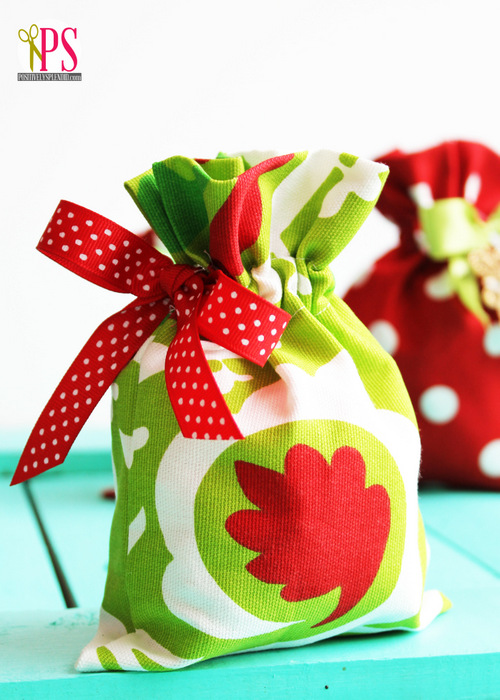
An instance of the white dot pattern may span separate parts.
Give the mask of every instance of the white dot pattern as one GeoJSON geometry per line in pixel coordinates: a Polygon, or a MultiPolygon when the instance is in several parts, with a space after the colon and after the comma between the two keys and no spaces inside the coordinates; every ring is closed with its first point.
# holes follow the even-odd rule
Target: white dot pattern
{"type": "Polygon", "coordinates": [[[435,385],[425,390],[421,395],[419,399],[419,408],[424,417],[430,422],[436,424],[443,424],[448,423],[454,419],[459,411],[460,403],[458,396],[455,390],[448,386],[444,385],[435,385]]]}
{"type": "Polygon", "coordinates": [[[479,467],[482,473],[489,477],[494,478],[500,477],[500,439],[495,439],[485,445],[481,451],[478,458],[479,467]]]}
{"type": "MultiPolygon", "coordinates": [[[[178,276],[172,262],[134,234],[86,209],[63,201],[41,239],[38,249],[81,276],[112,290],[132,292],[138,299],[100,325],[66,373],[38,420],[22,455],[12,483],[17,483],[59,464],[64,460],[76,436],[105,391],[143,343],[142,338],[148,336],[171,309],[169,281],[178,276]],[[43,438],[46,431],[52,434],[50,442],[43,438]],[[127,277],[131,264],[135,271],[127,277]]],[[[219,390],[205,357],[199,336],[200,332],[217,343],[222,337],[226,348],[263,366],[290,319],[289,315],[221,273],[206,290],[203,278],[194,272],[176,293],[177,333],[168,350],[166,380],[168,392],[183,435],[197,439],[238,439],[242,436],[219,390]],[[201,380],[198,391],[198,383],[172,381],[180,373],[201,380]],[[218,309],[205,319],[204,307],[218,309]],[[194,433],[187,424],[194,421],[198,428],[194,433]],[[187,405],[192,406],[192,414],[186,414],[187,405]],[[180,352],[182,344],[188,353],[180,352]],[[200,398],[200,390],[208,400],[200,398]]]]}
{"type": "Polygon", "coordinates": [[[174,381],[174,377],[181,372],[184,376],[203,375],[208,380],[203,383],[204,390],[211,389],[210,393],[220,393],[207,362],[197,333],[193,333],[192,317],[196,326],[196,311],[203,296],[203,288],[195,274],[184,283],[183,291],[178,291],[175,296],[176,309],[179,313],[177,333],[169,348],[167,355],[167,365],[169,369],[165,376],[170,400],[183,435],[192,439],[217,439],[213,428],[214,420],[218,421],[228,419],[223,439],[238,439],[242,437],[224,401],[212,402],[212,406],[208,407],[199,390],[197,381],[180,382],[174,381]],[[190,426],[194,422],[198,429],[194,433],[190,426]],[[186,413],[186,407],[190,407],[191,413],[186,413]]]}
{"type": "Polygon", "coordinates": [[[80,270],[94,272],[93,281],[96,271],[100,274],[111,268],[113,275],[104,275],[106,282],[105,286],[116,291],[131,293],[138,297],[153,297],[161,294],[160,273],[169,259],[159,254],[143,240],[114,223],[90,211],[67,202],[61,202],[60,211],[54,215],[40,240],[39,249],[52,257],[61,256],[64,260],[57,259],[63,266],[67,260],[80,270]]]}
{"type": "Polygon", "coordinates": [[[242,287],[235,281],[219,272],[217,281],[206,297],[195,275],[186,282],[182,290],[176,292],[175,301],[178,314],[178,331],[168,350],[166,380],[173,408],[184,436],[199,439],[237,439],[242,437],[216,383],[205,357],[199,338],[199,334],[262,366],[266,361],[288,321],[289,315],[262,299],[256,299],[255,295],[242,287]],[[173,379],[181,373],[185,376],[199,375],[202,380],[199,391],[197,382],[184,382],[180,385],[173,379]],[[194,421],[199,428],[194,434],[187,424],[194,421]],[[190,319],[194,319],[193,324],[198,326],[198,332],[193,334],[190,319]],[[191,407],[189,415],[183,413],[182,407],[187,405],[191,407]]]}
{"type": "Polygon", "coordinates": [[[399,336],[394,326],[386,320],[380,319],[371,323],[369,330],[385,351],[392,355],[396,353],[399,346],[399,336]]]}
{"type": "MultiPolygon", "coordinates": [[[[76,436],[90,415],[93,409],[119,372],[131,359],[142,343],[139,339],[134,345],[129,343],[127,352],[121,352],[120,363],[111,361],[112,349],[117,341],[125,346],[122,337],[114,335],[117,329],[124,327],[117,321],[124,319],[121,311],[98,328],[66,373],[37,422],[20,460],[24,479],[32,477],[36,468],[38,473],[63,462],[76,436]],[[44,440],[47,431],[63,439],[65,443],[59,447],[58,442],[44,440]],[[44,455],[43,466],[40,458],[43,450],[44,455]],[[108,330],[114,325],[116,330],[108,330]],[[83,398],[75,401],[74,397],[83,398]],[[67,425],[73,426],[70,430],[67,425]]],[[[125,310],[129,322],[134,322],[144,308],[128,306],[125,310]]],[[[157,323],[148,319],[143,331],[148,335],[156,328],[157,323]]],[[[165,309],[160,300],[155,303],[159,320],[165,316],[165,309]]]]}
{"type": "Polygon", "coordinates": [[[254,301],[256,297],[230,278],[221,275],[216,285],[200,313],[198,323],[201,334],[221,344],[228,349],[260,366],[264,365],[288,323],[289,315],[262,298],[254,301]],[[211,298],[215,298],[224,310],[215,316],[208,312],[212,307],[211,298]]]}
{"type": "Polygon", "coordinates": [[[169,311],[159,279],[161,268],[172,262],[167,258],[157,255],[155,250],[138,237],[106,219],[83,208],[67,202],[61,202],[58,211],[49,224],[39,243],[38,249],[93,281],[101,275],[106,287],[119,291],[126,291],[122,271],[124,263],[121,251],[126,248],[134,260],[139,262],[138,273],[142,275],[147,273],[151,289],[141,290],[142,282],[135,276],[132,291],[140,298],[107,320],[96,330],[64,376],[38,420],[21,457],[13,482],[17,483],[63,462],[74,440],[102,396],[118,374],[169,311]],[[140,318],[140,327],[126,343],[127,327],[137,323],[140,318]],[[113,268],[113,280],[103,271],[113,268]],[[52,435],[50,441],[43,438],[48,434],[52,435]],[[162,297],[151,300],[153,294],[162,297]],[[120,358],[117,355],[116,347],[120,349],[120,358]]]}

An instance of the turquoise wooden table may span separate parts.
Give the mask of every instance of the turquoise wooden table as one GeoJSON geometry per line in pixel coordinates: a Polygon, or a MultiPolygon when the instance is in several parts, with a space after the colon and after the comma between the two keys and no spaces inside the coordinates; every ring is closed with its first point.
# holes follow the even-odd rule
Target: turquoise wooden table
{"type": "Polygon", "coordinates": [[[337,638],[302,648],[251,653],[207,661],[181,671],[161,674],[122,673],[77,674],[72,667],[80,650],[96,631],[98,610],[106,574],[107,540],[114,504],[101,496],[102,490],[113,485],[107,452],[74,453],[63,467],[38,477],[27,487],[7,487],[16,461],[15,454],[3,454],[0,465],[0,698],[55,698],[59,692],[75,698],[134,698],[139,694],[149,697],[232,699],[259,698],[435,698],[439,700],[467,698],[500,698],[500,494],[460,492],[436,488],[421,490],[421,506],[432,551],[427,588],[441,588],[455,606],[422,633],[393,633],[368,637],[337,638]]]}

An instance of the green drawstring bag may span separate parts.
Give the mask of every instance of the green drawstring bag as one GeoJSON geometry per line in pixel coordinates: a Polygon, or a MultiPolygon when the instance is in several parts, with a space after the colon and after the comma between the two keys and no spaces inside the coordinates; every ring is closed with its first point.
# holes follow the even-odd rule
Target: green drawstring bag
{"type": "MultiPolygon", "coordinates": [[[[109,569],[97,636],[83,650],[76,667],[81,671],[178,669],[211,657],[249,650],[303,645],[340,634],[422,628],[450,605],[438,591],[423,592],[427,561],[425,536],[417,501],[420,442],[413,410],[395,363],[336,294],[330,263],[347,245],[374,206],[388,173],[386,166],[347,155],[324,151],[265,158],[256,153],[204,161],[172,156],[125,186],[181,271],[223,270],[233,285],[231,294],[210,294],[195,312],[219,329],[208,339],[202,335],[201,346],[219,391],[210,393],[200,384],[179,336],[181,307],[172,309],[113,383],[112,448],[118,498],[111,533],[109,569]],[[252,325],[252,346],[259,345],[258,326],[272,323],[284,311],[289,321],[263,366],[234,351],[252,325]],[[217,408],[222,397],[236,429],[229,437],[217,408]],[[166,375],[174,371],[181,402],[166,390],[166,375]],[[238,307],[239,290],[251,295],[238,307]],[[199,424],[212,426],[213,433],[196,430],[199,424]],[[231,315],[232,331],[224,326],[231,315]],[[229,335],[233,349],[224,346],[229,335]]],[[[189,295],[189,284],[178,287],[189,295]]]]}

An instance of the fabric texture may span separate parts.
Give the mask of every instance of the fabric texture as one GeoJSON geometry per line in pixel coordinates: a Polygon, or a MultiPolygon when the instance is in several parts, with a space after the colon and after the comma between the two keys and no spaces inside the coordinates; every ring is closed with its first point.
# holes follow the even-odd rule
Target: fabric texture
{"type": "Polygon", "coordinates": [[[422,440],[422,477],[461,486],[500,489],[500,422],[497,405],[500,388],[500,326],[498,322],[500,282],[500,209],[500,157],[483,145],[467,142],[448,142],[424,151],[408,154],[396,150],[380,159],[389,166],[391,174],[377,206],[400,230],[400,245],[380,259],[368,274],[347,293],[345,300],[398,364],[415,407],[422,440]]]}
{"type": "MultiPolygon", "coordinates": [[[[114,669],[159,671],[177,669],[215,656],[249,650],[302,645],[339,634],[422,628],[450,605],[438,591],[423,592],[428,553],[417,500],[420,443],[413,410],[396,364],[334,292],[334,281],[329,264],[355,234],[375,204],[387,175],[386,166],[347,155],[323,151],[266,158],[256,153],[198,161],[182,157],[169,158],[125,185],[176,263],[216,267],[293,317],[263,368],[212,342],[202,341],[207,360],[244,440],[201,440],[182,437],[165,389],[165,356],[177,329],[174,318],[165,319],[113,384],[112,438],[117,500],[111,535],[109,568],[98,634],[82,653],[76,667],[83,672],[114,669]]],[[[187,407],[196,426],[196,400],[187,407]]],[[[223,300],[211,311],[226,314],[223,300]]],[[[196,378],[185,374],[180,381],[196,383],[196,378]]]]}

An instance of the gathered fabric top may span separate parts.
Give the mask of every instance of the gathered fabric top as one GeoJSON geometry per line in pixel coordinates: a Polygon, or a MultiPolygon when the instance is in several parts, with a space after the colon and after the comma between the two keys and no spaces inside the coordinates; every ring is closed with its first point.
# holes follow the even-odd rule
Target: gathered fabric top
{"type": "Polygon", "coordinates": [[[288,276],[281,271],[281,283],[271,269],[280,267],[271,262],[277,259],[297,262],[298,273],[304,278],[299,286],[299,294],[305,297],[312,294],[310,273],[325,269],[354,236],[374,206],[388,173],[387,166],[347,154],[324,150],[315,152],[301,152],[269,157],[269,154],[254,152],[229,157],[223,154],[212,160],[198,160],[176,156],[154,164],[151,170],[127,182],[126,187],[175,262],[208,266],[211,262],[245,286],[249,287],[274,303],[279,303],[288,276]]]}
{"type": "Polygon", "coordinates": [[[377,204],[379,210],[399,227],[401,232],[401,246],[405,252],[413,253],[419,249],[418,232],[422,226],[421,209],[430,209],[434,203],[440,200],[461,199],[474,207],[481,220],[488,220],[500,205],[500,156],[482,144],[464,141],[449,141],[428,149],[413,153],[406,153],[400,150],[395,150],[378,158],[390,168],[391,175],[377,204]]]}

